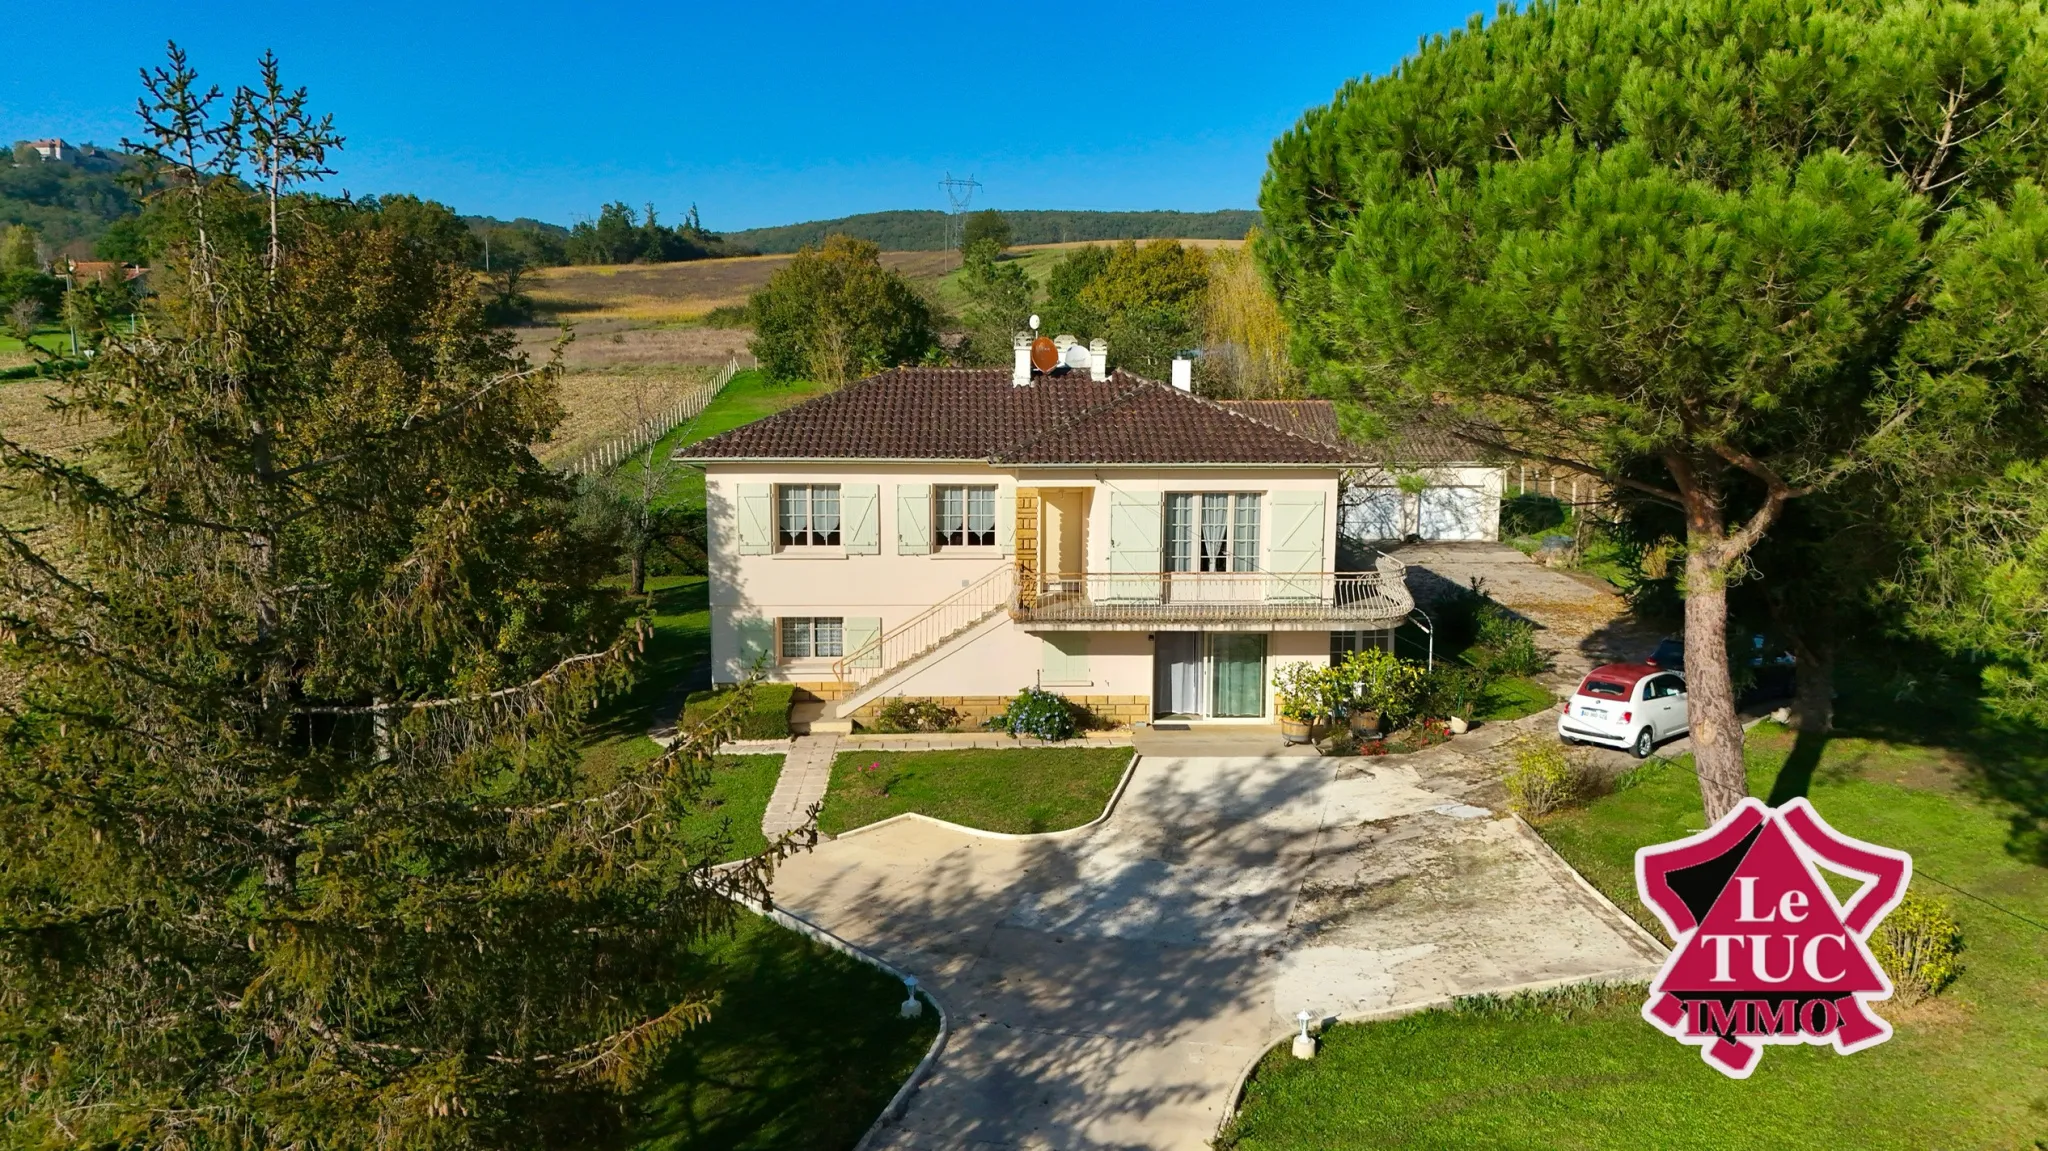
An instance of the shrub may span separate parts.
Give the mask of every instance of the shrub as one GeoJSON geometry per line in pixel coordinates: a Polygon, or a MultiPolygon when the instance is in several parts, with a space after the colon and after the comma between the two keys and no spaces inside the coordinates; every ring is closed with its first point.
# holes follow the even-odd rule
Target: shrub
{"type": "Polygon", "coordinates": [[[1500,535],[1504,538],[1535,535],[1566,523],[1567,515],[1563,502],[1555,497],[1529,492],[1502,500],[1500,519],[1500,535]]]}
{"type": "Polygon", "coordinates": [[[1396,722],[1414,715],[1420,704],[1426,674],[1420,665],[1399,658],[1384,650],[1369,648],[1349,653],[1334,674],[1335,688],[1342,707],[1375,711],[1396,722]]]}
{"type": "Polygon", "coordinates": [[[1531,676],[1548,669],[1550,661],[1534,641],[1535,625],[1488,598],[1476,612],[1473,647],[1464,654],[1465,661],[1489,676],[1531,676]]]}
{"type": "Polygon", "coordinates": [[[1485,668],[1440,664],[1422,675],[1416,695],[1416,713],[1428,718],[1445,719],[1452,717],[1473,718],[1484,702],[1489,685],[1489,676],[1485,668]]]}
{"type": "Polygon", "coordinates": [[[1959,956],[1964,949],[1963,932],[1946,903],[1909,891],[1899,905],[1890,912],[1868,940],[1873,955],[1891,979],[1900,1002],[1910,1005],[1943,990],[1961,971],[1959,956]]]}
{"type": "Polygon", "coordinates": [[[1514,749],[1515,766],[1503,779],[1511,808],[1527,817],[1537,817],[1570,804],[1582,794],[1581,771],[1562,746],[1545,740],[1523,738],[1514,749]]]}
{"type": "Polygon", "coordinates": [[[950,730],[959,724],[961,716],[957,710],[943,705],[934,700],[915,697],[898,697],[891,700],[877,712],[878,725],[889,730],[912,732],[936,732],[950,730]]]}
{"type": "Polygon", "coordinates": [[[1059,741],[1074,738],[1077,728],[1076,719],[1071,705],[1063,696],[1037,688],[1028,688],[1018,694],[1004,713],[991,717],[984,725],[990,729],[1007,732],[1013,736],[1030,735],[1046,741],[1059,741]]]}
{"type": "MultiPolygon", "coordinates": [[[[782,739],[790,736],[788,717],[795,689],[793,685],[762,683],[754,686],[753,695],[733,734],[735,739],[782,739]]],[[[688,694],[679,725],[687,729],[701,724],[716,715],[734,689],[729,686],[688,694]]]]}
{"type": "Polygon", "coordinates": [[[1290,662],[1279,666],[1274,672],[1272,683],[1279,693],[1278,710],[1281,718],[1314,724],[1334,717],[1342,708],[1350,686],[1345,669],[1301,662],[1290,662]]]}

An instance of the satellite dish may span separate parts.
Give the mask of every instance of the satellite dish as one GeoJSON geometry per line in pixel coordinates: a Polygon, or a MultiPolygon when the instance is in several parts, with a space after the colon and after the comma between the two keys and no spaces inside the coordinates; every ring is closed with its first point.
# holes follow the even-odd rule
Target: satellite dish
{"type": "Polygon", "coordinates": [[[1033,340],[1030,350],[1030,361],[1033,368],[1041,372],[1050,372],[1060,364],[1060,353],[1051,339],[1039,337],[1033,340]]]}
{"type": "Polygon", "coordinates": [[[1040,318],[1037,314],[1032,314],[1029,318],[1028,325],[1032,331],[1036,332],[1039,328],[1041,323],[1040,318]]]}
{"type": "Polygon", "coordinates": [[[1073,370],[1084,370],[1090,366],[1090,353],[1086,346],[1077,343],[1067,346],[1063,358],[1063,362],[1066,367],[1073,370]]]}

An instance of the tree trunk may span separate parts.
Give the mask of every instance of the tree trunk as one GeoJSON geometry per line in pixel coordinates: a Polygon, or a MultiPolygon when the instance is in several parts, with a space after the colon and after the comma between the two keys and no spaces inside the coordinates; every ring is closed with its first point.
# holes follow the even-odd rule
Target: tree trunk
{"type": "Polygon", "coordinates": [[[1734,808],[1748,792],[1743,751],[1743,734],[1736,708],[1726,646],[1727,606],[1725,571],[1702,549],[1694,549],[1687,556],[1684,621],[1685,671],[1690,732],[1706,818],[1710,825],[1734,808]]]}
{"type": "Polygon", "coordinates": [[[645,595],[645,575],[648,544],[644,538],[633,547],[630,566],[630,594],[636,596],[645,595]]]}
{"type": "Polygon", "coordinates": [[[1794,696],[1791,709],[1796,730],[1802,735],[1825,735],[1832,731],[1834,650],[1831,640],[1825,636],[1809,639],[1795,629],[1789,633],[1793,652],[1796,659],[1794,696]]]}

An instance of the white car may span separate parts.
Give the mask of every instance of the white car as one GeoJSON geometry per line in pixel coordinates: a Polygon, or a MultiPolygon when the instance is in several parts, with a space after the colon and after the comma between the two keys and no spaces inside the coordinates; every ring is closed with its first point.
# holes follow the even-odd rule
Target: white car
{"type": "Polygon", "coordinates": [[[1582,742],[1628,750],[1639,758],[1647,758],[1659,742],[1688,732],[1689,718],[1684,677],[1680,673],[1646,664],[1611,664],[1592,670],[1563,706],[1557,733],[1568,743],[1582,742]]]}

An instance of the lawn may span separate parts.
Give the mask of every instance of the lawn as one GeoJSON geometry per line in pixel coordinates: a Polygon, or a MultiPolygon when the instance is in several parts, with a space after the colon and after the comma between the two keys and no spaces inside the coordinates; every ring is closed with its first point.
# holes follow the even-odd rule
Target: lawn
{"type": "Polygon", "coordinates": [[[1483,721],[1504,721],[1516,719],[1556,706],[1557,698],[1549,689],[1535,680],[1524,677],[1501,677],[1489,683],[1476,718],[1483,721]]]}
{"type": "MultiPolygon", "coordinates": [[[[1835,738],[1818,756],[1794,755],[1794,740],[1781,728],[1765,727],[1750,740],[1750,788],[1758,796],[1807,792],[1820,813],[1846,833],[1913,852],[1916,890],[1946,899],[1966,932],[1965,971],[1943,994],[1916,1006],[1878,1005],[1897,1035],[1880,1047],[1844,1059],[1824,1049],[1771,1047],[1749,1081],[1730,1081],[1640,1019],[1641,989],[1584,990],[1504,1004],[1479,1003],[1391,1022],[1333,1027],[1317,1060],[1300,1064],[1282,1050],[1268,1055],[1247,1091],[1244,1111],[1223,1146],[1264,1149],[1340,1146],[1815,1148],[2033,1147],[2048,1134],[2048,869],[2009,849],[2015,807],[1975,795],[1961,761],[1946,750],[1871,739],[1835,738]]],[[[1633,894],[1633,852],[1640,846],[1681,836],[1702,825],[1696,777],[1679,761],[1652,763],[1631,776],[1626,788],[1540,822],[1544,837],[1620,906],[1650,923],[1633,894]]]]}
{"type": "MultiPolygon", "coordinates": [[[[655,460],[664,461],[677,449],[765,417],[823,393],[823,386],[807,381],[775,382],[759,370],[746,370],[736,375],[701,414],[670,432],[655,448],[655,460]]],[[[701,509],[705,503],[703,472],[688,465],[657,464],[666,470],[656,502],[659,507],[701,509]]],[[[636,491],[644,457],[638,456],[622,465],[618,474],[636,491]]]]}
{"type": "Polygon", "coordinates": [[[915,812],[972,828],[1014,834],[1063,830],[1087,823],[1099,816],[1133,755],[1129,748],[1007,748],[907,752],[849,751],[838,754],[820,820],[821,830],[834,835],[905,812],[915,812]]]}
{"type": "Polygon", "coordinates": [[[644,1151],[730,1151],[798,1148],[839,1151],[852,1147],[912,1071],[936,1034],[936,1012],[906,1021],[898,1016],[903,987],[885,974],[765,920],[748,917],[734,937],[707,948],[699,956],[719,962],[720,1000],[711,1019],[676,1043],[637,1100],[636,1146],[644,1151]]]}

